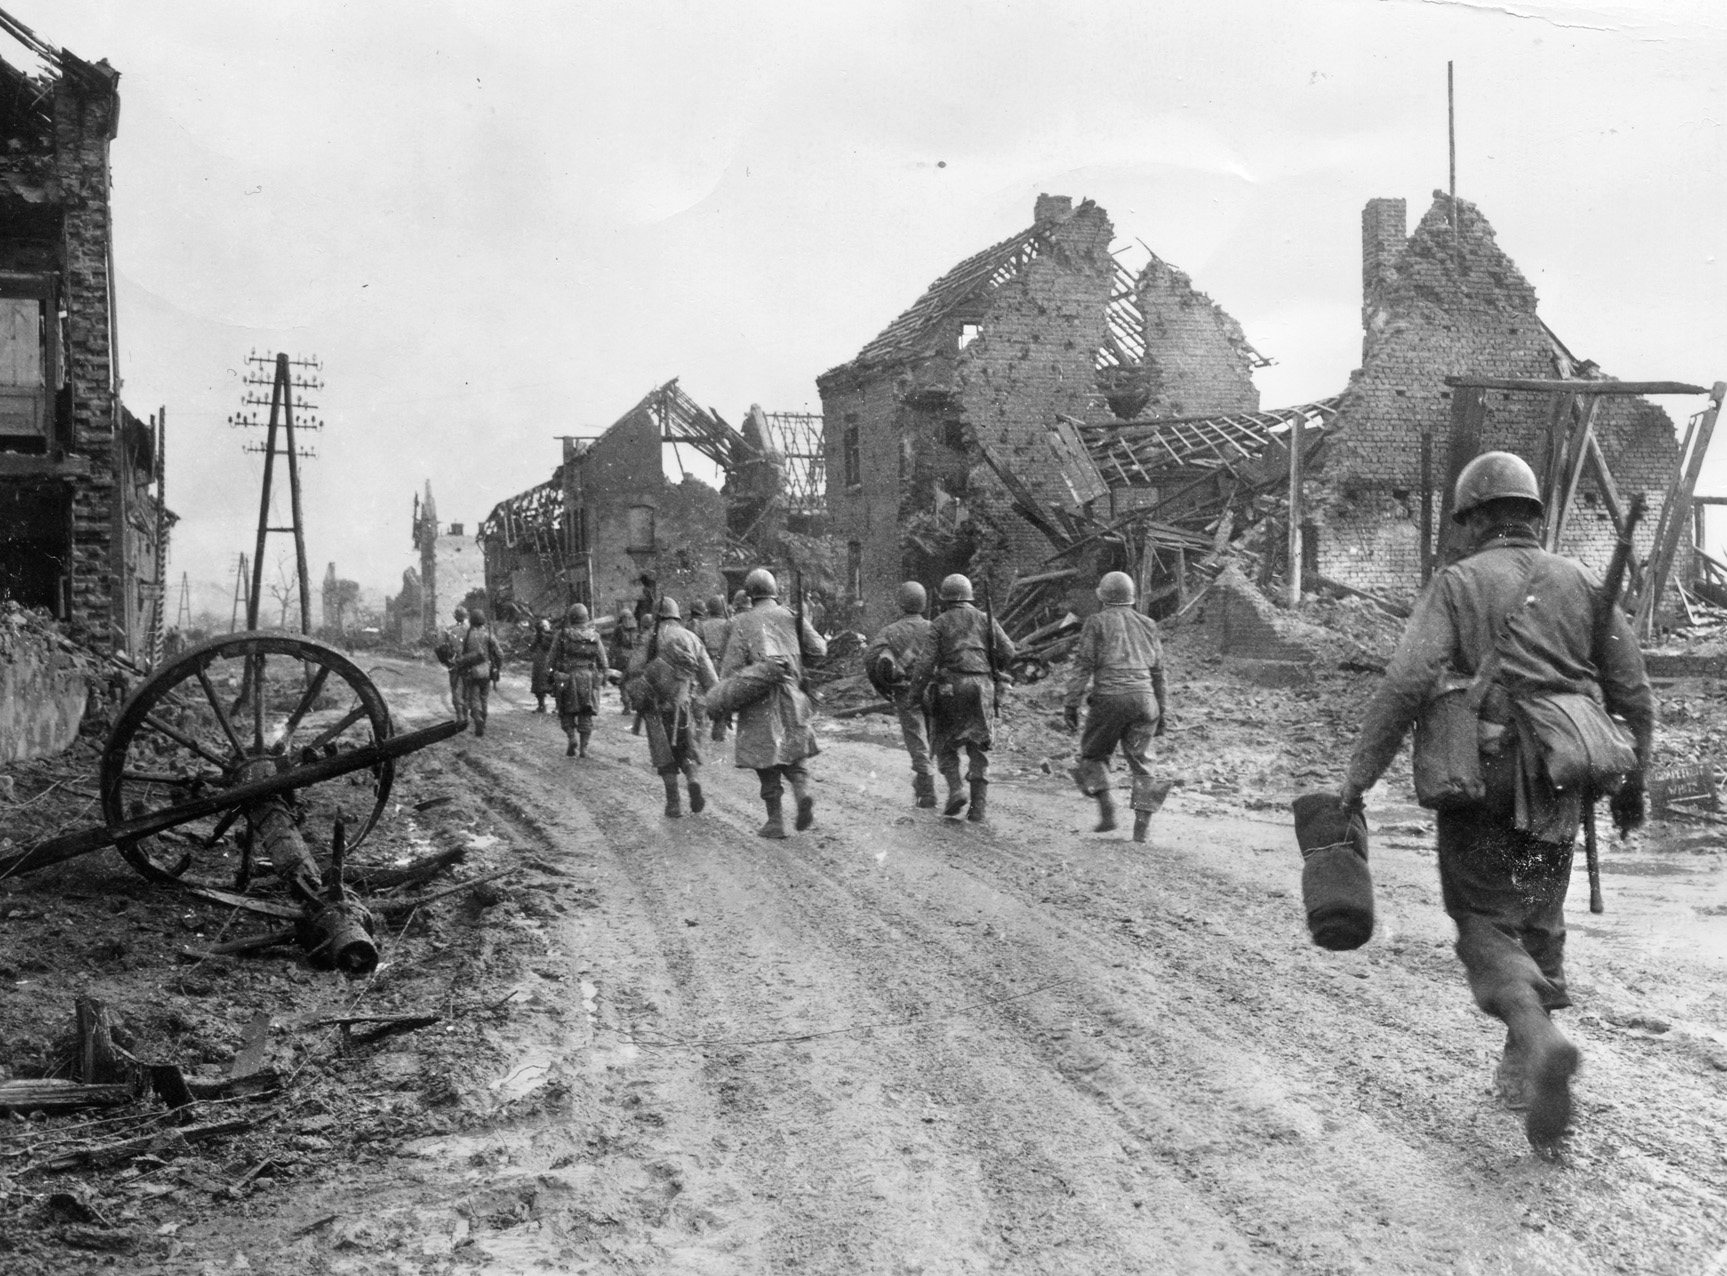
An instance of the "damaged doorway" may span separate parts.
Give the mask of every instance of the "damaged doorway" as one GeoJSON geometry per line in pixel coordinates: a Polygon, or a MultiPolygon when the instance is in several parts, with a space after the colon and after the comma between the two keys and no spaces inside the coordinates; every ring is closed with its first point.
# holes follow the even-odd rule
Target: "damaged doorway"
{"type": "Polygon", "coordinates": [[[69,617],[71,517],[69,489],[62,483],[0,483],[0,594],[28,607],[42,607],[63,621],[69,617]]]}

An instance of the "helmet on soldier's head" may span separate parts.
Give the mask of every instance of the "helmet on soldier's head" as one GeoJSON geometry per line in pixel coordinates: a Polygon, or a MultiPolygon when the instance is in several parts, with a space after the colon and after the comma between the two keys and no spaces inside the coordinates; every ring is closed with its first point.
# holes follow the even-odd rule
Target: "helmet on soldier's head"
{"type": "Polygon", "coordinates": [[[673,597],[665,596],[660,599],[656,611],[657,619],[681,619],[681,615],[677,601],[673,597]]]}
{"type": "Polygon", "coordinates": [[[578,624],[585,624],[589,619],[589,611],[585,605],[578,602],[570,605],[566,612],[566,619],[569,623],[578,624]]]}
{"type": "Polygon", "coordinates": [[[895,596],[902,613],[922,613],[927,607],[927,595],[923,585],[914,581],[906,581],[899,586],[895,596]]]}
{"type": "Polygon", "coordinates": [[[1461,522],[1469,512],[1491,501],[1510,498],[1531,502],[1535,508],[1534,512],[1538,517],[1543,509],[1538,482],[1532,468],[1520,457],[1509,452],[1493,451],[1481,454],[1467,463],[1459,475],[1454,493],[1453,520],[1461,522]]]}
{"type": "Polygon", "coordinates": [[[477,610],[471,610],[468,614],[469,624],[476,627],[483,626],[487,623],[487,618],[484,612],[477,610]]]}
{"type": "Polygon", "coordinates": [[[457,605],[454,609],[453,615],[455,619],[460,620],[465,619],[468,613],[466,607],[462,605],[457,605]]]}
{"type": "Polygon", "coordinates": [[[734,611],[741,611],[748,607],[749,603],[749,596],[746,590],[739,589],[734,595],[731,601],[731,606],[734,611]]]}
{"type": "Polygon", "coordinates": [[[706,604],[704,600],[698,598],[692,601],[690,609],[692,618],[705,617],[706,613],[706,604]]]}
{"type": "Polygon", "coordinates": [[[777,581],[772,572],[764,568],[752,569],[746,578],[745,589],[750,599],[769,598],[777,598],[779,591],[777,581]]]}
{"type": "Polygon", "coordinates": [[[940,586],[940,597],[943,602],[971,601],[974,595],[972,583],[966,575],[955,573],[944,578],[940,586]]]}
{"type": "Polygon", "coordinates": [[[724,596],[716,593],[707,600],[707,611],[709,616],[713,618],[723,618],[726,608],[726,602],[724,596]]]}
{"type": "Polygon", "coordinates": [[[1120,571],[1112,571],[1105,574],[1100,580],[1095,592],[1099,600],[1107,605],[1133,604],[1136,599],[1136,588],[1131,577],[1120,571]]]}

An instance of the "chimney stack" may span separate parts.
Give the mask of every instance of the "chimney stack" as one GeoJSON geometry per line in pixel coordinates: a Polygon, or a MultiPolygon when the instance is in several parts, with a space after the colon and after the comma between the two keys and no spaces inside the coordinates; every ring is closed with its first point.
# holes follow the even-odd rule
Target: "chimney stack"
{"type": "Polygon", "coordinates": [[[1037,196],[1034,208],[1034,222],[1040,223],[1058,218],[1066,217],[1072,213],[1073,203],[1070,196],[1041,194],[1037,196]]]}
{"type": "Polygon", "coordinates": [[[1370,313],[1376,309],[1381,290],[1389,283],[1397,260],[1404,250],[1407,238],[1407,202],[1400,198],[1376,198],[1368,201],[1362,213],[1362,241],[1363,301],[1364,313],[1370,313]]]}

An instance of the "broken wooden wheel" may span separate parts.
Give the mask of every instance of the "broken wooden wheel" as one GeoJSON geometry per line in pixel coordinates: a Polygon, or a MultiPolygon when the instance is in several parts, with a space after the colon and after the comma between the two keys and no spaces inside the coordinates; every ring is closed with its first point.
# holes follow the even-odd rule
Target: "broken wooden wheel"
{"type": "Polygon", "coordinates": [[[306,846],[330,847],[344,814],[347,849],[359,844],[384,812],[395,770],[392,758],[332,779],[328,760],[386,741],[392,734],[390,715],[380,691],[361,668],[332,647],[298,635],[254,631],[218,637],[188,650],[153,673],[123,704],[105,749],[99,782],[104,819],[110,827],[193,803],[208,806],[226,790],[263,780],[287,781],[289,787],[259,800],[243,800],[147,836],[116,839],[121,854],[148,879],[214,889],[247,890],[254,848],[263,853],[297,906],[322,889],[306,846]],[[291,784],[296,772],[307,772],[305,785],[291,784]]]}

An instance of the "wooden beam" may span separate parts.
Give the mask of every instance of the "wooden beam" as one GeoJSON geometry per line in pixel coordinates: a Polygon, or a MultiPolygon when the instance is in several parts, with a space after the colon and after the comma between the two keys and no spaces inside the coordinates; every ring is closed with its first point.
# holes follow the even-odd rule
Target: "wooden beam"
{"type": "Polygon", "coordinates": [[[1450,436],[1447,459],[1447,475],[1443,491],[1437,561],[1440,566],[1448,565],[1465,552],[1463,533],[1452,520],[1456,483],[1462,469],[1478,453],[1480,432],[1485,412],[1485,395],[1480,387],[1462,387],[1452,395],[1450,436]]]}
{"type": "Polygon", "coordinates": [[[1578,393],[1596,395],[1685,395],[1709,393],[1707,388],[1680,382],[1664,381],[1635,382],[1569,379],[1503,378],[1449,376],[1443,379],[1446,385],[1458,388],[1546,393],[1578,393]]]}
{"type": "Polygon", "coordinates": [[[1563,479],[1554,507],[1547,511],[1548,532],[1546,548],[1551,552],[1557,552],[1588,454],[1588,444],[1592,436],[1594,418],[1599,400],[1594,395],[1583,396],[1582,410],[1567,447],[1563,479]]]}
{"type": "Polygon", "coordinates": [[[1690,446],[1682,455],[1684,462],[1683,475],[1675,474],[1676,482],[1663,509],[1660,524],[1660,538],[1651,557],[1645,592],[1639,599],[1637,616],[1639,633],[1646,637],[1652,635],[1655,615],[1678,549],[1680,537],[1688,521],[1692,498],[1723,399],[1727,397],[1727,382],[1718,382],[1712,387],[1710,404],[1695,420],[1690,446]]]}
{"type": "Polygon", "coordinates": [[[1626,509],[1600,447],[1598,438],[1592,434],[1588,437],[1588,456],[1592,476],[1597,485],[1616,531],[1621,533],[1625,525],[1626,509]]]}
{"type": "Polygon", "coordinates": [[[1289,455],[1288,534],[1286,581],[1288,586],[1288,606],[1293,609],[1299,606],[1301,598],[1302,544],[1302,521],[1303,441],[1301,437],[1301,426],[1298,420],[1290,426],[1288,449],[1289,455]]]}
{"type": "Polygon", "coordinates": [[[1700,505],[1727,505],[1727,496],[1697,496],[1693,495],[1693,504],[1700,505]]]}

